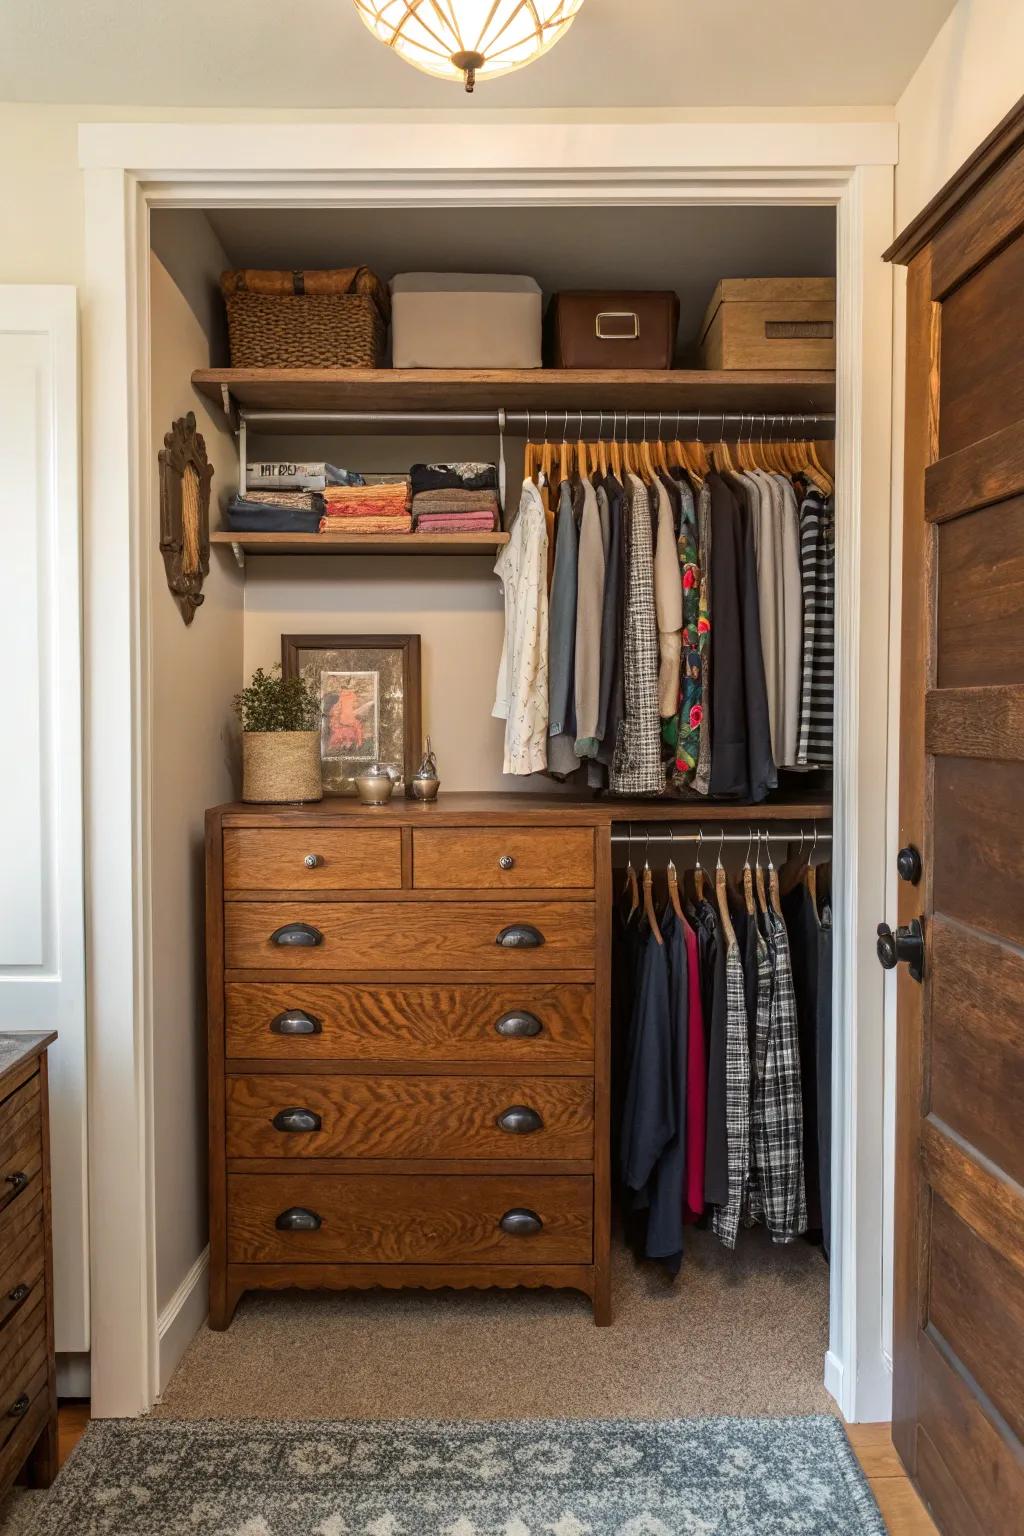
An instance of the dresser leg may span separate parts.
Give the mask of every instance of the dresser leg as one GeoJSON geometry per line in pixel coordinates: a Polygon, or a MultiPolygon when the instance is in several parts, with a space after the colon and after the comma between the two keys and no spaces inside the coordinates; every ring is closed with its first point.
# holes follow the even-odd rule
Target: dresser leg
{"type": "Polygon", "coordinates": [[[224,1277],[217,1277],[216,1281],[211,1278],[209,1305],[208,1325],[212,1331],[225,1331],[231,1324],[239,1300],[244,1291],[244,1287],[232,1284],[224,1277]]]}
{"type": "Polygon", "coordinates": [[[55,1412],[47,1422],[26,1461],[25,1470],[29,1486],[35,1488],[48,1488],[55,1478],[59,1469],[58,1420],[55,1412]]]}
{"type": "Polygon", "coordinates": [[[594,1289],[592,1295],[592,1313],[595,1326],[608,1327],[612,1322],[611,1275],[609,1269],[598,1269],[594,1276],[594,1289]]]}

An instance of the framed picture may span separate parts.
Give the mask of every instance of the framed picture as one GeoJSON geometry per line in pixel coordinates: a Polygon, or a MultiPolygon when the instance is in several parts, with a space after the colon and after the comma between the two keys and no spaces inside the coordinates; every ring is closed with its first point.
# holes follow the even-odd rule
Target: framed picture
{"type": "Polygon", "coordinates": [[[321,749],[324,794],[355,795],[355,778],[373,763],[383,763],[401,775],[395,787],[405,791],[418,763],[421,744],[421,702],[420,637],[416,635],[282,635],[282,665],[284,677],[302,675],[315,686],[322,704],[321,749]]]}

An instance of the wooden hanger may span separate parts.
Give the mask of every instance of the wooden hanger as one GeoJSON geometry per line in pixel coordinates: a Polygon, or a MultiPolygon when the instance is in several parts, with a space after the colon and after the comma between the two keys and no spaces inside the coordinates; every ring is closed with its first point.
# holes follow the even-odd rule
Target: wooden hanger
{"type": "Polygon", "coordinates": [[[610,444],[610,457],[612,471],[616,478],[621,481],[623,466],[621,447],[617,437],[617,414],[613,419],[613,432],[610,444]]]}
{"type": "Polygon", "coordinates": [[[524,480],[535,480],[537,464],[537,445],[529,441],[525,444],[524,453],[524,480]]]}
{"type": "Polygon", "coordinates": [[[632,863],[632,837],[631,824],[628,825],[627,860],[625,875],[625,882],[622,894],[628,894],[630,898],[630,909],[627,915],[627,921],[633,917],[640,904],[639,888],[635,869],[632,863]]]}
{"type": "Polygon", "coordinates": [[[705,880],[700,858],[701,849],[703,841],[703,829],[698,827],[698,839],[694,870],[694,887],[698,903],[704,899],[705,880]]]}
{"type": "Polygon", "coordinates": [[[649,864],[648,852],[649,846],[649,831],[645,847],[645,861],[642,879],[644,914],[657,943],[663,947],[664,941],[655,910],[653,899],[653,872],[649,864]]]}
{"type": "Polygon", "coordinates": [[[780,886],[782,893],[788,895],[803,878],[807,865],[803,857],[805,832],[801,826],[799,844],[795,854],[791,853],[784,863],[779,872],[780,886]]]}
{"type": "Polygon", "coordinates": [[[754,917],[756,911],[754,899],[752,872],[750,862],[750,849],[753,836],[753,831],[751,827],[748,831],[748,842],[742,875],[743,891],[745,905],[748,915],[754,917]]]}
{"type": "Polygon", "coordinates": [[[777,913],[781,913],[781,894],[778,874],[773,863],[771,853],[770,838],[766,836],[766,849],[768,864],[768,883],[770,899],[773,910],[777,913]]]}
{"type": "Polygon", "coordinates": [[[667,876],[669,899],[673,909],[680,922],[684,922],[684,915],[681,902],[678,875],[673,856],[674,850],[674,837],[671,827],[669,827],[670,853],[667,868],[667,876]]]}
{"type": "Polygon", "coordinates": [[[717,902],[720,919],[728,944],[736,944],[736,937],[729,911],[727,878],[721,855],[725,834],[722,832],[715,874],[715,883],[717,902]]]}
{"type": "Polygon", "coordinates": [[[603,412],[599,424],[599,432],[596,447],[598,469],[602,478],[607,477],[609,469],[607,447],[603,431],[603,412]]]}
{"type": "Polygon", "coordinates": [[[763,913],[767,911],[768,901],[764,873],[760,862],[761,830],[757,831],[757,844],[755,856],[755,882],[759,907],[763,913]]]}

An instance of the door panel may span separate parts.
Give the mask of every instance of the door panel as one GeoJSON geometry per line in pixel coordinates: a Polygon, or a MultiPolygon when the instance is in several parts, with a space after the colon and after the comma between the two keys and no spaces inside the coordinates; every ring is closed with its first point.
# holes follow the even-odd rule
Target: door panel
{"type": "Polygon", "coordinates": [[[925,937],[923,983],[903,970],[898,983],[897,1183],[894,1345],[894,1441],[944,1536],[1019,1536],[1024,1493],[1024,947],[1024,103],[993,138],[889,253],[908,264],[908,304],[901,733],[901,841],[920,850],[924,878],[900,885],[899,924],[922,919],[925,937]]]}

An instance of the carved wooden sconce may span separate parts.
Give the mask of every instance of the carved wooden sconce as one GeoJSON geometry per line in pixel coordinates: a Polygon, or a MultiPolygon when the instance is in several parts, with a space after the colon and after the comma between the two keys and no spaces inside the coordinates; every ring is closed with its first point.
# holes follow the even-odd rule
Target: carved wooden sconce
{"type": "Polygon", "coordinates": [[[208,462],[204,439],[197,431],[194,413],[176,420],[164,439],[164,448],[159,452],[160,475],[160,548],[163,556],[169,589],[178,602],[186,625],[191,623],[197,608],[203,602],[202,585],[209,568],[209,501],[213,468],[208,462]]]}

